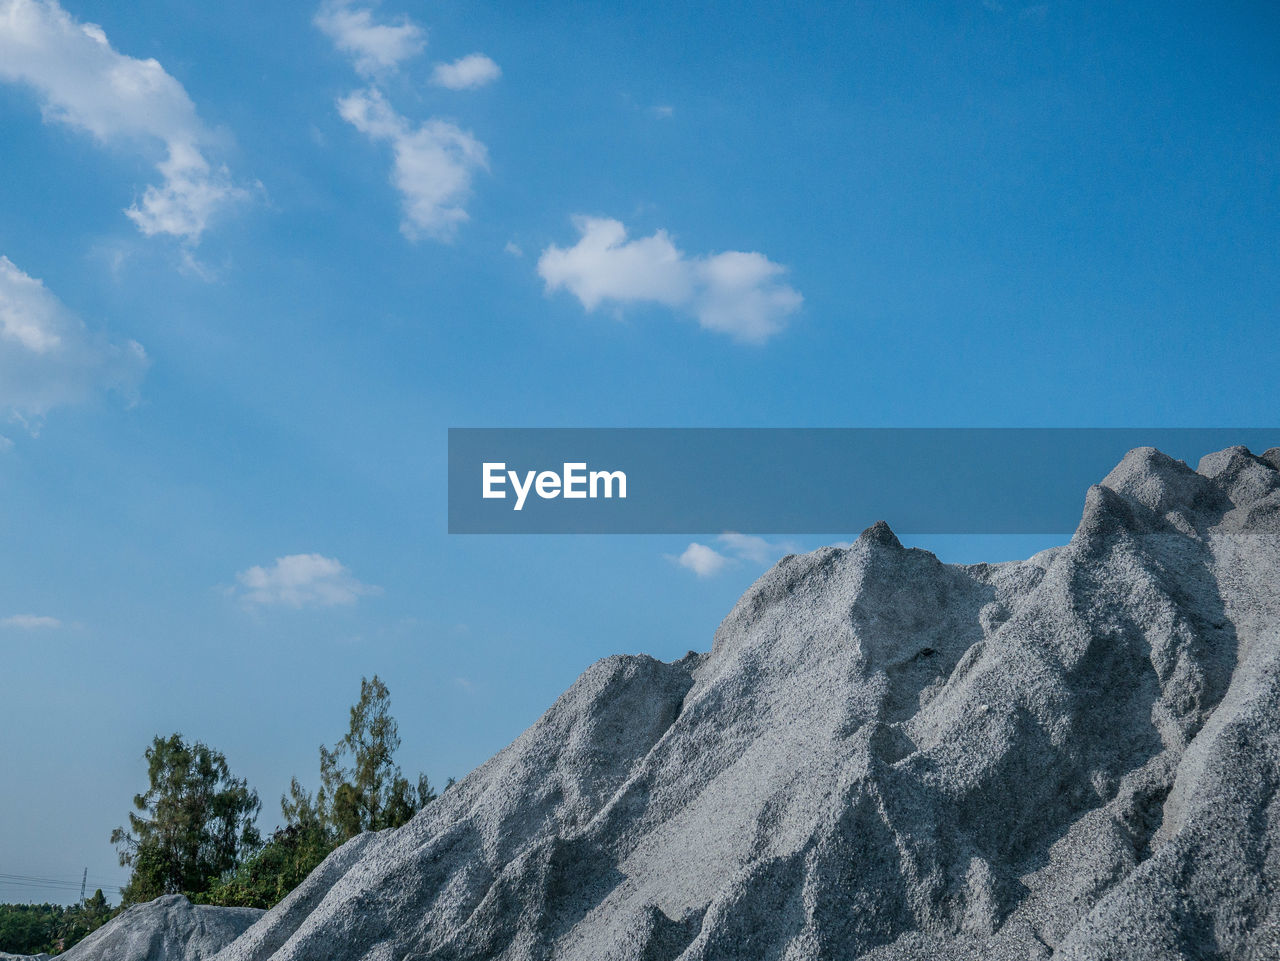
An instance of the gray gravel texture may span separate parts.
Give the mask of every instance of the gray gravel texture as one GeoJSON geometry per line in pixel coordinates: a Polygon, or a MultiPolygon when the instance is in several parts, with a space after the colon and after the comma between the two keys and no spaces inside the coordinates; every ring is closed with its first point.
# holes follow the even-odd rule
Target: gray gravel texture
{"type": "Polygon", "coordinates": [[[753,585],[719,626],[711,652],[666,664],[645,656],[615,656],[593,665],[526,733],[398,830],[361,836],[333,854],[300,888],[218,955],[216,961],[790,961],[863,959],[867,961],[1280,959],[1280,452],[1233,448],[1205,457],[1196,471],[1152,449],[1135,450],[1086,496],[1082,522],[1069,543],[1021,562],[956,566],[900,544],[887,525],[879,522],[849,547],[786,557],[753,585]]]}
{"type": "MultiPolygon", "coordinates": [[[[227,908],[193,904],[181,895],[169,895],[128,909],[80,942],[57,957],[66,961],[204,961],[232,942],[264,914],[262,910],[246,908],[227,908]]],[[[0,961],[44,961],[53,957],[46,954],[22,956],[0,952],[0,961]]]]}

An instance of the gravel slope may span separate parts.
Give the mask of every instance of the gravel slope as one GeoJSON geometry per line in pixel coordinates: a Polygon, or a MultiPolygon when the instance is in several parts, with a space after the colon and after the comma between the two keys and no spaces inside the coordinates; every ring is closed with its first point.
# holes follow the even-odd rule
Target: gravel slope
{"type": "MultiPolygon", "coordinates": [[[[57,957],[66,961],[202,961],[212,956],[251,926],[264,912],[258,909],[217,907],[193,904],[181,895],[170,895],[130,908],[57,957]]],[[[20,956],[0,953],[0,960],[24,958],[41,961],[50,955],[20,956]]]]}
{"type": "Polygon", "coordinates": [[[1082,523],[1068,545],[1015,564],[953,566],[902,545],[879,523],[850,547],[785,558],[747,592],[719,627],[711,652],[667,664],[642,656],[614,656],[591,666],[529,731],[398,830],[359,837],[332,855],[298,890],[217,956],[217,961],[370,961],[496,959],[723,961],[827,959],[1277,959],[1280,953],[1280,453],[1234,448],[1206,457],[1195,471],[1151,449],[1136,450],[1086,496],[1082,523]]]}

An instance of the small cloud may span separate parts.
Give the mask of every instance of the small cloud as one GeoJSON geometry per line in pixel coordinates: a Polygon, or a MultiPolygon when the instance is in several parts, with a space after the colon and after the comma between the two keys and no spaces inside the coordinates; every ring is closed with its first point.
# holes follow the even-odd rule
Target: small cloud
{"type": "Polygon", "coordinates": [[[277,605],[296,608],[352,605],[362,596],[380,593],[380,588],[358,582],[338,560],[315,553],[282,556],[270,567],[254,566],[235,575],[242,589],[240,595],[246,604],[262,606],[277,605]]]}
{"type": "Polygon", "coordinates": [[[385,141],[391,145],[394,159],[391,181],[404,197],[404,215],[400,230],[412,241],[425,234],[442,241],[451,239],[458,225],[469,219],[463,205],[469,196],[474,171],[488,169],[487,149],[472,134],[445,120],[432,119],[416,127],[393,109],[378,89],[371,87],[338,100],[338,110],[343,119],[374,141],[385,141]]]}
{"type": "Polygon", "coordinates": [[[740,559],[761,565],[770,563],[778,557],[789,552],[790,545],[770,542],[762,537],[729,532],[719,536],[718,540],[728,551],[740,559]]]}
{"type": "Polygon", "coordinates": [[[222,272],[216,268],[195,257],[191,250],[183,250],[179,268],[182,273],[196,278],[205,283],[212,284],[220,280],[222,272]]]}
{"type": "Polygon", "coordinates": [[[475,89],[498,80],[502,72],[498,64],[486,55],[474,52],[451,63],[436,63],[430,83],[452,90],[460,90],[475,89]]]}
{"type": "Polygon", "coordinates": [[[5,256],[0,255],[0,408],[35,434],[44,415],[50,410],[86,401],[97,391],[115,389],[131,397],[149,363],[144,348],[134,340],[116,342],[99,332],[92,331],[38,279],[29,276],[5,256]]]}
{"type": "Polygon", "coordinates": [[[146,237],[164,234],[179,237],[191,243],[197,242],[217,211],[232,204],[244,202],[251,196],[249,191],[232,183],[226,167],[213,167],[192,144],[175,143],[169,145],[169,156],[156,166],[165,179],[163,186],[148,185],[140,202],[124,211],[146,237]]]}
{"type": "Polygon", "coordinates": [[[395,70],[402,62],[419,54],[426,45],[426,32],[404,15],[389,24],[376,22],[371,7],[357,6],[343,0],[333,0],[322,5],[314,18],[314,24],[331,39],[337,49],[351,58],[356,71],[368,77],[395,70]]]}
{"type": "Polygon", "coordinates": [[[519,258],[523,256],[523,249],[513,241],[508,241],[504,247],[504,251],[511,256],[519,258]]]}
{"type": "Polygon", "coordinates": [[[38,630],[58,628],[62,626],[62,622],[57,617],[29,614],[17,614],[0,619],[0,626],[24,630],[38,630]]]}
{"type": "Polygon", "coordinates": [[[718,541],[726,551],[742,561],[759,565],[770,565],[786,554],[798,553],[801,549],[795,542],[787,540],[779,541],[772,541],[760,536],[727,532],[718,537],[718,541]]]}
{"type": "Polygon", "coordinates": [[[745,564],[760,566],[769,566],[786,554],[798,552],[799,548],[791,541],[772,541],[759,536],[728,532],[718,536],[716,540],[720,550],[695,542],[690,544],[680,556],[666,555],[669,560],[692,571],[700,577],[710,577],[719,573],[727,567],[745,564]]]}
{"type": "Polygon", "coordinates": [[[650,108],[649,112],[652,117],[656,119],[669,119],[673,117],[675,110],[673,106],[669,105],[658,105],[650,108]]]}
{"type": "Polygon", "coordinates": [[[669,558],[679,565],[691,571],[699,577],[704,578],[713,576],[721,572],[729,563],[729,559],[712,548],[696,542],[691,542],[680,556],[669,558]]]}
{"type": "Polygon", "coordinates": [[[469,679],[464,677],[457,677],[453,679],[455,685],[466,693],[471,694],[476,691],[476,683],[469,679]]]}
{"type": "MultiPolygon", "coordinates": [[[[383,80],[404,61],[420,53],[426,44],[426,31],[405,16],[389,23],[375,19],[373,5],[359,5],[349,0],[325,0],[314,18],[315,25],[331,38],[337,48],[351,57],[355,70],[367,78],[369,86],[338,99],[337,106],[340,116],[371,140],[389,144],[393,153],[392,182],[402,195],[404,210],[400,231],[413,242],[425,235],[443,241],[451,240],[459,225],[469,219],[465,208],[475,171],[489,169],[486,145],[451,121],[433,117],[420,125],[399,114],[386,99],[383,80]]],[[[475,87],[496,79],[501,72],[496,63],[481,54],[472,54],[451,64],[437,64],[432,82],[456,89],[475,87]]]]}
{"type": "Polygon", "coordinates": [[[575,295],[588,313],[607,301],[619,307],[632,303],[654,303],[692,315],[703,328],[723,333],[743,342],[762,343],[782,330],[789,316],[800,308],[803,296],[780,279],[787,269],[756,252],[729,251],[701,256],[689,256],[678,249],[665,229],[647,237],[628,239],[626,227],[615,219],[578,216],[573,221],[581,237],[573,247],[548,246],[542,253],[537,268],[549,293],[563,288],[575,295]]]}
{"type": "Polygon", "coordinates": [[[0,454],[7,453],[13,449],[14,444],[12,440],[6,436],[0,435],[0,454]]]}
{"type": "Polygon", "coordinates": [[[120,282],[126,268],[137,253],[138,243],[132,238],[111,238],[98,241],[91,246],[89,256],[106,266],[114,282],[120,282]]]}

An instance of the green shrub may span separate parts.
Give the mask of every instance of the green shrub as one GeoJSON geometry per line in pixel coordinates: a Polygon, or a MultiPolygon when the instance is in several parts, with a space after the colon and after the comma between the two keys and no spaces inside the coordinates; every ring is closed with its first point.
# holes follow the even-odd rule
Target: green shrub
{"type": "Polygon", "coordinates": [[[257,853],[213,884],[208,891],[196,898],[203,903],[268,909],[280,901],[310,874],[336,846],[336,840],[316,825],[309,826],[291,825],[275,832],[257,853]]]}
{"type": "Polygon", "coordinates": [[[73,946],[112,917],[119,911],[112,909],[100,889],[82,904],[67,906],[51,904],[0,904],[0,951],[15,954],[59,953],[73,946]]]}

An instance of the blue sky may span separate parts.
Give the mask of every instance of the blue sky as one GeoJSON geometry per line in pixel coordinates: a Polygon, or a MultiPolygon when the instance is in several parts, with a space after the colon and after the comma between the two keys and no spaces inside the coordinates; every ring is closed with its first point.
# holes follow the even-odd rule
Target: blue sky
{"type": "MultiPolygon", "coordinates": [[[[105,882],[125,878],[107,841],[145,776],[140,753],[153,735],[177,730],[215,745],[262,792],[267,829],[291,774],[315,782],[318,744],[338,738],[363,673],[390,684],[406,769],[459,777],[516,736],[595,658],[626,650],[670,658],[702,648],[736,597],[785,544],[712,542],[690,556],[687,537],[450,537],[445,534],[445,430],[451,426],[1211,426],[1264,424],[1275,418],[1280,241],[1280,17],[1266,4],[745,4],[223,3],[0,0],[0,551],[1,874],[105,882]]],[[[1041,539],[920,538],[947,560],[1005,559],[1047,546],[1041,539]]],[[[67,890],[3,882],[0,900],[64,898],[67,890]]]]}

